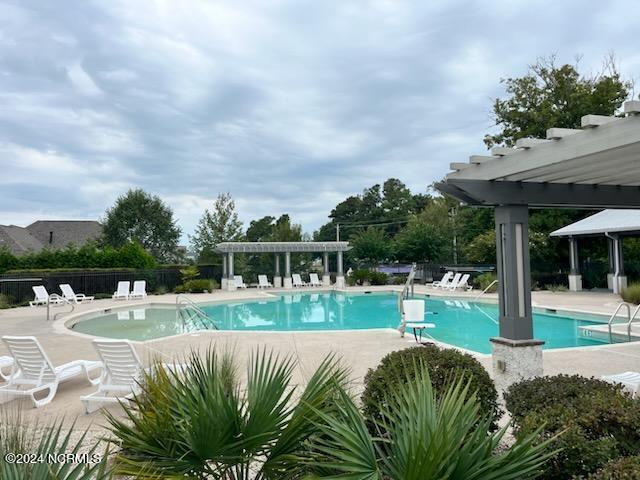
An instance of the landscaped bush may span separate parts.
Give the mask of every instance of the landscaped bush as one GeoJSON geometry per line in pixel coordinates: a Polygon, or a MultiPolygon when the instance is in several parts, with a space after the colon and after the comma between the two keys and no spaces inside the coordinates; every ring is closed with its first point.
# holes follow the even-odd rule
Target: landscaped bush
{"type": "Polygon", "coordinates": [[[386,273],[382,272],[372,271],[374,272],[370,272],[370,281],[371,285],[386,285],[388,280],[388,276],[386,273]]]}
{"type": "Polygon", "coordinates": [[[621,290],[621,296],[624,301],[634,304],[640,304],[640,283],[633,283],[621,290]]]}
{"type": "Polygon", "coordinates": [[[391,283],[394,285],[403,285],[406,283],[407,277],[408,276],[398,275],[393,275],[391,278],[391,283]]]}
{"type": "Polygon", "coordinates": [[[589,474],[604,466],[609,460],[637,453],[640,448],[640,403],[624,393],[621,386],[579,376],[558,375],[553,377],[543,377],[522,381],[510,387],[504,396],[507,409],[511,413],[517,438],[526,436],[539,427],[543,426],[540,438],[544,440],[553,439],[548,446],[549,452],[560,449],[547,464],[542,478],[555,479],[589,474]]]}
{"type": "Polygon", "coordinates": [[[548,284],[544,286],[545,290],[553,292],[564,292],[568,291],[568,287],[566,285],[560,284],[548,284]]]}
{"type": "Polygon", "coordinates": [[[213,292],[217,287],[217,283],[215,280],[207,279],[193,279],[195,280],[190,280],[179,286],[174,289],[175,293],[194,293],[213,292]]]}
{"type": "MultiPolygon", "coordinates": [[[[479,275],[472,281],[475,287],[482,291],[486,288],[493,282],[497,280],[497,275],[493,273],[488,272],[479,275]]],[[[498,286],[496,282],[487,292],[493,293],[497,291],[498,286]]]]}
{"type": "Polygon", "coordinates": [[[493,382],[484,368],[474,357],[454,349],[442,349],[434,345],[427,345],[409,348],[390,353],[382,359],[378,367],[369,370],[365,377],[365,388],[362,396],[363,412],[368,421],[370,428],[381,419],[381,410],[384,406],[385,398],[400,385],[407,382],[407,372],[412,372],[415,364],[422,363],[428,368],[435,391],[441,393],[444,389],[454,378],[463,376],[470,379],[470,392],[476,392],[481,412],[489,416],[491,420],[491,427],[495,428],[496,423],[502,413],[497,402],[498,396],[493,382]]]}
{"type": "Polygon", "coordinates": [[[357,285],[362,285],[366,282],[370,280],[371,276],[370,278],[371,273],[369,270],[364,269],[360,269],[353,271],[352,275],[352,277],[357,285]]]}
{"type": "Polygon", "coordinates": [[[611,461],[603,468],[597,472],[581,478],[589,480],[640,480],[640,456],[632,456],[611,461]]]}

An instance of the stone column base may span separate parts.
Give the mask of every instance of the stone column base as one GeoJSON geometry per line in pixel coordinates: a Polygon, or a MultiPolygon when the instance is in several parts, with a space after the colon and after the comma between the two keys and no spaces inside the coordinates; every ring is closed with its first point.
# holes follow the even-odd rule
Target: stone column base
{"type": "Polygon", "coordinates": [[[282,277],[278,276],[274,276],[273,281],[274,288],[281,288],[282,286],[282,277]]]}
{"type": "Polygon", "coordinates": [[[569,290],[572,291],[582,291],[582,276],[578,274],[569,274],[568,278],[569,282],[569,290]]]}
{"type": "Polygon", "coordinates": [[[222,278],[221,281],[221,290],[227,290],[228,286],[228,279],[226,278],[222,278]]]}
{"type": "Polygon", "coordinates": [[[622,289],[626,288],[628,284],[627,277],[625,276],[619,276],[618,278],[619,290],[617,291],[621,292],[622,290],[622,289]]]}
{"type": "Polygon", "coordinates": [[[542,346],[545,342],[538,340],[513,340],[500,337],[495,337],[490,340],[492,344],[492,361],[495,385],[500,395],[511,385],[519,381],[543,375],[543,365],[542,346]]]}
{"type": "Polygon", "coordinates": [[[609,290],[613,290],[613,273],[608,273],[607,276],[607,287],[609,290]]]}
{"type": "Polygon", "coordinates": [[[337,276],[336,278],[335,287],[340,289],[344,289],[346,286],[346,284],[344,276],[337,276]]]}
{"type": "Polygon", "coordinates": [[[328,287],[331,285],[330,279],[330,275],[326,274],[325,273],[322,277],[322,282],[323,286],[328,287]]]}
{"type": "Polygon", "coordinates": [[[231,279],[228,279],[227,284],[227,286],[225,290],[229,291],[233,291],[237,290],[237,287],[235,281],[231,279]]]}
{"type": "Polygon", "coordinates": [[[292,289],[293,287],[292,278],[290,277],[284,277],[283,282],[283,287],[286,289],[292,289]]]}

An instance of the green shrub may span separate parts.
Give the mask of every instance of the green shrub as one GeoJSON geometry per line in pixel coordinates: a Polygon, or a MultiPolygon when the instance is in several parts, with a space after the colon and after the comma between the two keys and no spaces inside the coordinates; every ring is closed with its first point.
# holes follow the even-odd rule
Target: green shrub
{"type": "Polygon", "coordinates": [[[516,438],[526,436],[544,424],[540,437],[544,440],[554,438],[547,448],[551,451],[560,449],[546,465],[542,478],[555,479],[589,474],[604,466],[609,460],[637,452],[640,447],[640,403],[624,393],[620,385],[613,385],[603,381],[579,376],[558,375],[553,377],[541,377],[520,382],[510,387],[504,395],[507,409],[512,414],[516,438]]]}
{"type": "Polygon", "coordinates": [[[354,271],[353,270],[352,277],[357,285],[362,285],[367,281],[369,281],[371,277],[370,278],[371,273],[369,270],[363,269],[359,269],[354,271]]]}
{"type": "Polygon", "coordinates": [[[498,405],[498,396],[493,382],[484,368],[474,357],[454,349],[442,349],[434,345],[427,345],[404,349],[391,353],[384,357],[375,369],[369,369],[364,381],[364,391],[362,395],[363,412],[371,428],[381,417],[381,409],[384,405],[385,397],[399,386],[407,382],[407,372],[413,371],[413,365],[422,362],[428,368],[433,386],[437,392],[443,392],[446,385],[457,376],[464,376],[469,378],[471,382],[469,391],[476,393],[482,413],[490,417],[492,428],[495,428],[496,424],[502,413],[498,405]]]}
{"type": "Polygon", "coordinates": [[[621,296],[624,301],[637,305],[640,304],[640,283],[633,283],[621,290],[621,296]]]}
{"type": "Polygon", "coordinates": [[[10,302],[8,296],[1,294],[0,295],[0,309],[3,309],[10,308],[10,302]]]}
{"type": "MultiPolygon", "coordinates": [[[[486,288],[493,282],[497,280],[497,275],[493,273],[488,272],[479,275],[474,279],[473,283],[478,289],[482,291],[486,288]]],[[[496,292],[498,286],[496,282],[487,292],[491,293],[496,292]]]]}
{"type": "Polygon", "coordinates": [[[168,290],[166,286],[161,285],[156,288],[154,292],[155,295],[163,295],[168,293],[168,290]]]}
{"type": "Polygon", "coordinates": [[[356,284],[356,280],[352,275],[346,277],[346,284],[349,286],[355,286],[356,284]]]}
{"type": "Polygon", "coordinates": [[[391,278],[391,283],[394,285],[403,285],[406,283],[407,277],[402,275],[393,275],[391,278]]]}
{"type": "Polygon", "coordinates": [[[586,477],[579,477],[588,480],[640,480],[640,456],[632,456],[614,460],[608,463],[605,467],[586,477]]]}
{"type": "Polygon", "coordinates": [[[562,284],[548,284],[544,286],[544,289],[553,292],[564,292],[568,291],[568,287],[562,284]]]}
{"type": "Polygon", "coordinates": [[[370,279],[371,285],[386,285],[388,280],[388,275],[386,274],[387,273],[374,271],[375,272],[370,272],[370,279]]]}
{"type": "Polygon", "coordinates": [[[217,283],[213,280],[207,279],[193,279],[195,280],[190,280],[179,286],[175,288],[174,293],[194,293],[213,292],[216,288],[217,283]]]}
{"type": "Polygon", "coordinates": [[[192,280],[196,279],[200,274],[198,267],[194,265],[192,265],[180,270],[180,272],[182,276],[182,280],[185,284],[192,280]]]}

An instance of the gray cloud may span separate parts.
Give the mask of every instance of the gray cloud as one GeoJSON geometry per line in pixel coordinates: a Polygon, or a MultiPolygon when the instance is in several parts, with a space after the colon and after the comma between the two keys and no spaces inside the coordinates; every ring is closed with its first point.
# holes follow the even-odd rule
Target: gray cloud
{"type": "Polygon", "coordinates": [[[321,2],[286,1],[78,2],[0,1],[0,223],[26,224],[37,218],[96,218],[128,187],[141,187],[163,197],[175,210],[185,233],[190,233],[201,212],[221,191],[231,191],[245,221],[262,215],[289,212],[308,232],[322,224],[336,201],[394,175],[419,192],[446,173],[449,163],[483,151],[482,137],[490,128],[490,99],[501,94],[500,78],[522,74],[535,58],[557,52],[560,61],[573,61],[574,55],[584,54],[583,67],[596,71],[607,51],[616,51],[624,74],[632,78],[640,68],[640,56],[634,43],[637,2],[474,2],[470,1],[408,2],[385,0],[321,2]]]}

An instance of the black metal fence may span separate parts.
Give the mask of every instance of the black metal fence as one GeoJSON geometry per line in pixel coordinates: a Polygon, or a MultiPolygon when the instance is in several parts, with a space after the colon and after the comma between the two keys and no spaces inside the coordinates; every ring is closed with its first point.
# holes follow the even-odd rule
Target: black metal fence
{"type": "MultiPolygon", "coordinates": [[[[0,275],[0,289],[1,301],[10,305],[20,305],[34,299],[32,287],[36,285],[44,285],[50,293],[60,293],[59,284],[70,284],[75,292],[97,296],[113,294],[119,281],[128,281],[145,280],[147,284],[147,292],[152,293],[170,292],[182,283],[181,266],[144,270],[132,270],[128,269],[73,271],[43,271],[21,272],[0,275]]],[[[217,265],[199,265],[200,278],[207,279],[219,279],[221,275],[221,268],[217,265]]]]}

